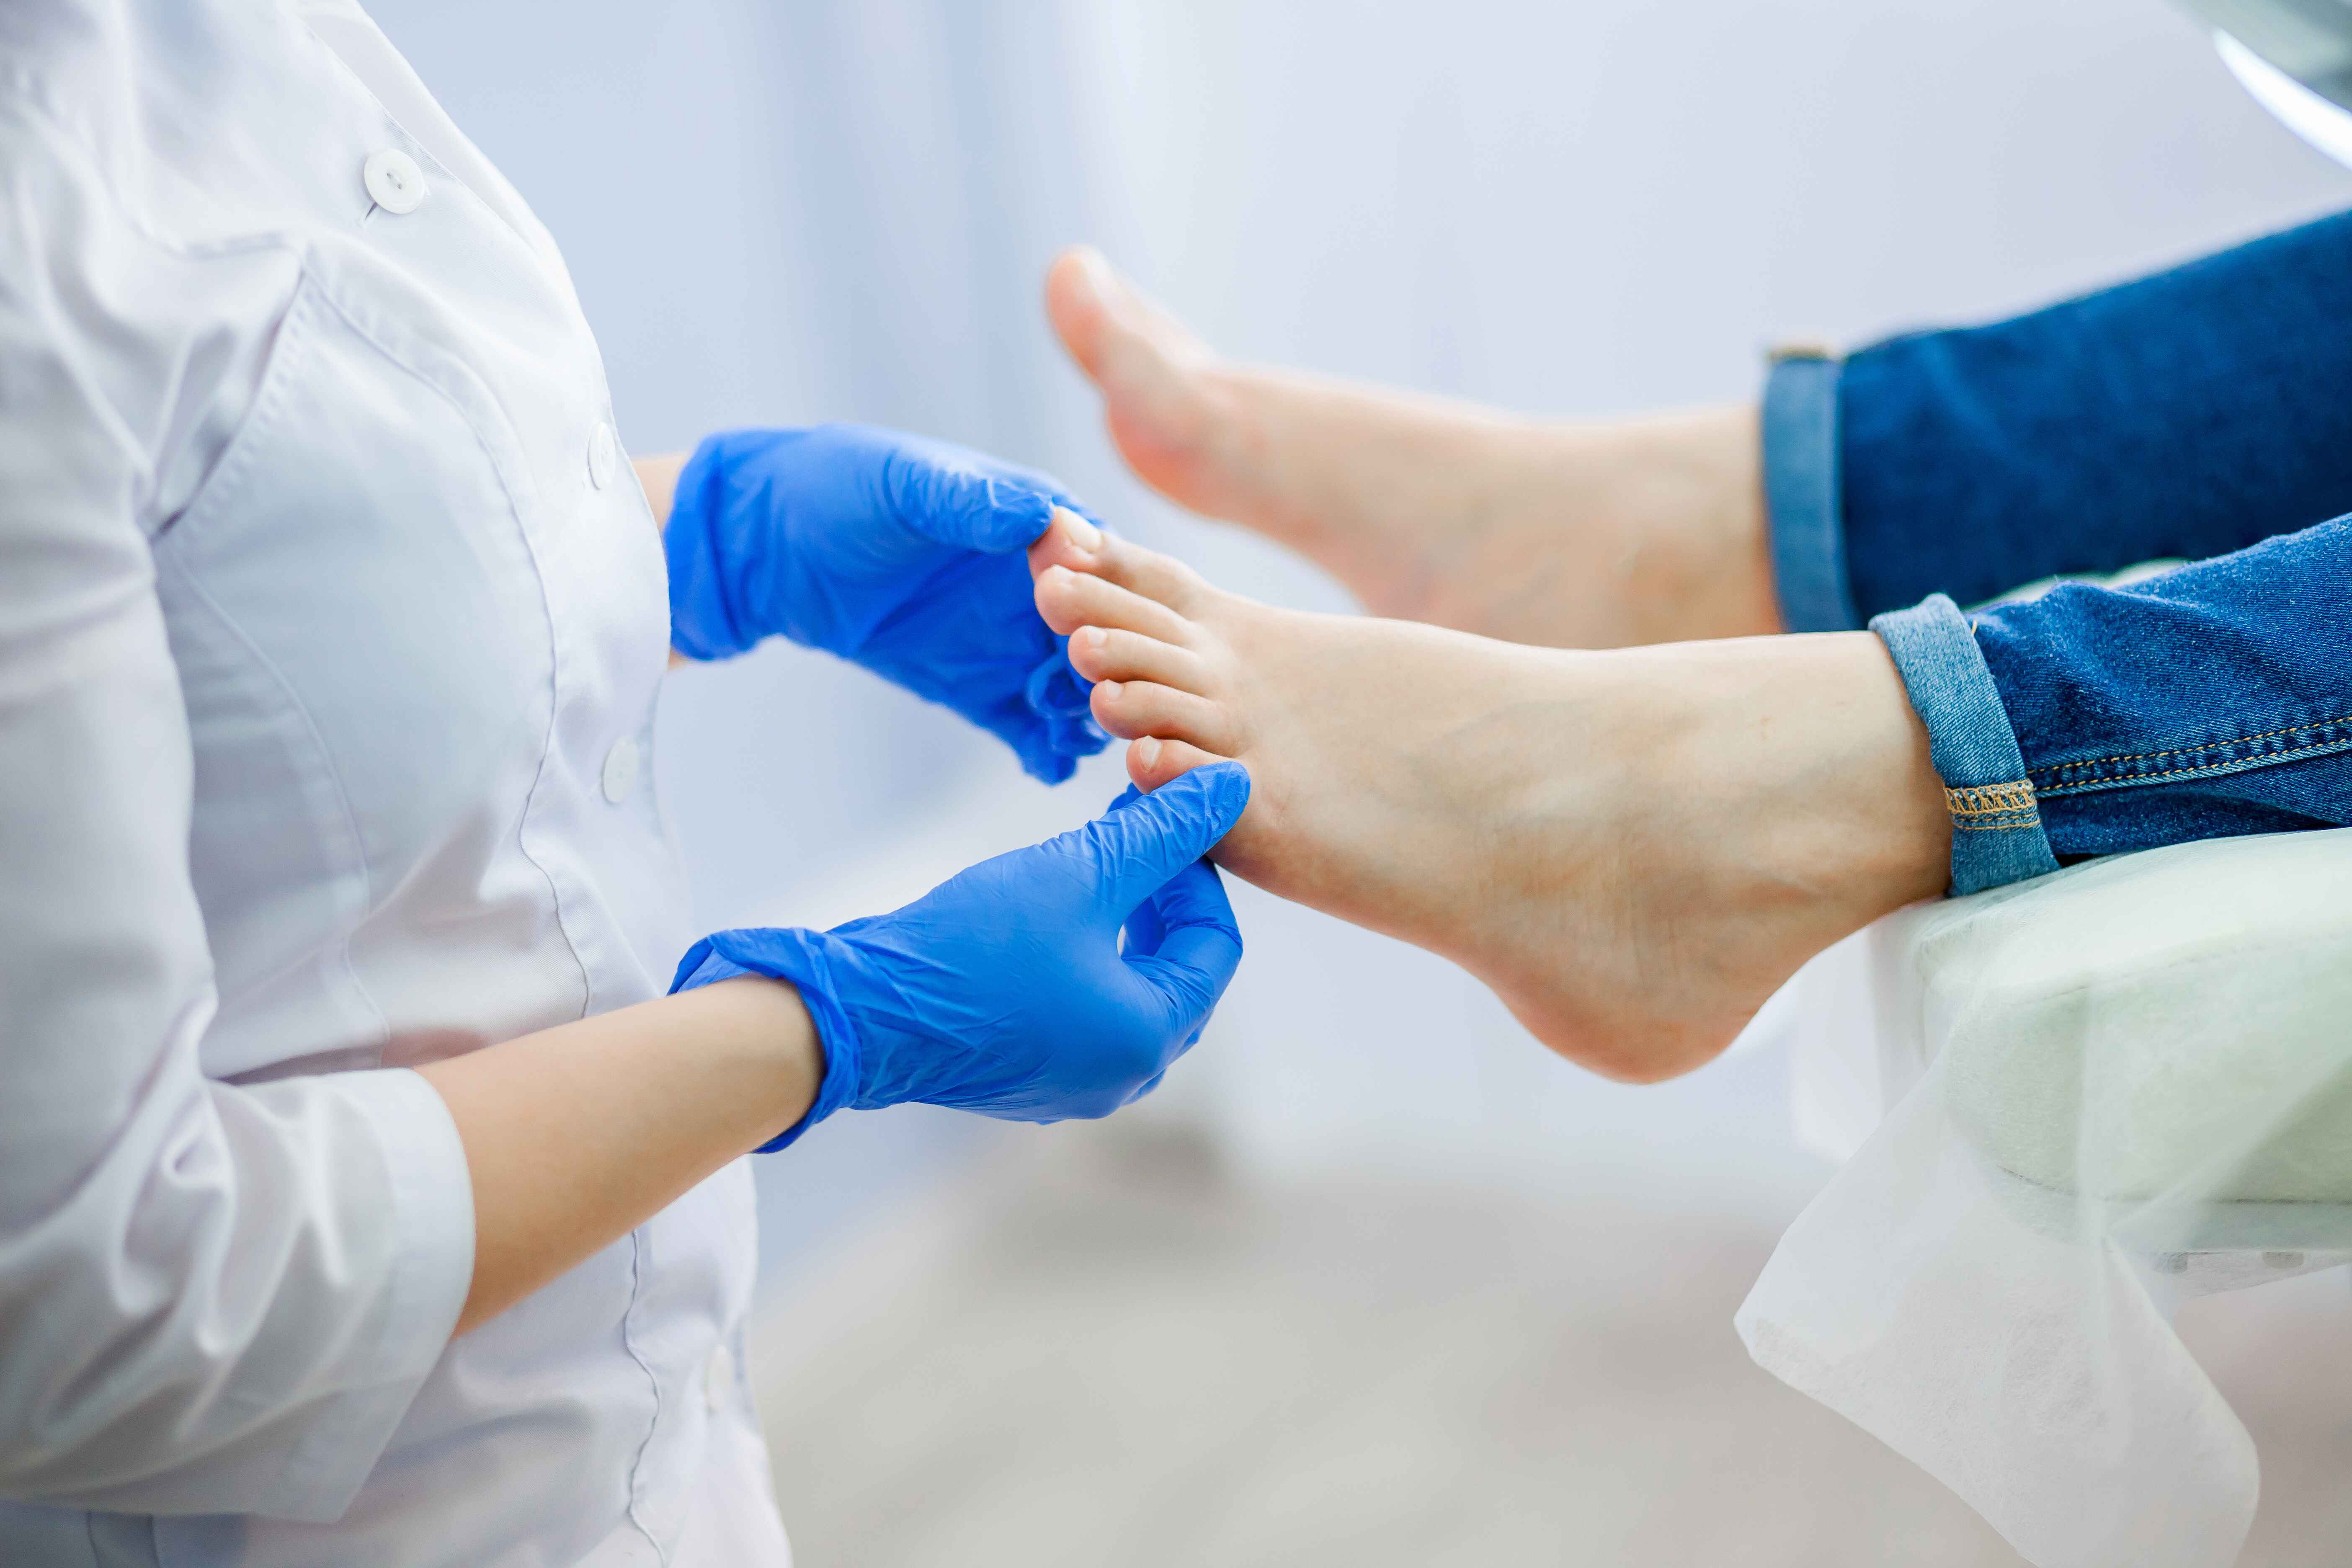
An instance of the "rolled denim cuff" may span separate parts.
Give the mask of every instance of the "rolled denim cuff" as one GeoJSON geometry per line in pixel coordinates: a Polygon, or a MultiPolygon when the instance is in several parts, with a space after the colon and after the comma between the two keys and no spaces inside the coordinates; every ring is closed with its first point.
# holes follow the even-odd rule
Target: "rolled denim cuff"
{"type": "Polygon", "coordinates": [[[1861,626],[1846,572],[1839,468],[1838,388],[1843,362],[1818,350],[1776,352],[1764,393],[1761,421],[1763,474],[1776,586],[1785,626],[1794,632],[1853,630],[1861,626]]]}
{"type": "Polygon", "coordinates": [[[1928,731],[1932,763],[1942,781],[1953,826],[1949,891],[1963,896],[2058,869],[2016,736],[1969,622],[1948,596],[1938,594],[1910,608],[1879,615],[1868,624],[1889,650],[1914,707],[1928,731]]]}

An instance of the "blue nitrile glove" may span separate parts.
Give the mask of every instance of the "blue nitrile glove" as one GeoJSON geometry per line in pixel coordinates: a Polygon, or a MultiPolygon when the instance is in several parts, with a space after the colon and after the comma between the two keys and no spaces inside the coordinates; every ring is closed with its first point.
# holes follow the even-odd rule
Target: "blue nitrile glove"
{"type": "Polygon", "coordinates": [[[827,1062],[817,1098],[802,1121],[762,1148],[780,1149],[833,1111],[919,1101],[1030,1122],[1104,1116],[1151,1089],[1171,1062],[1195,1042],[1242,957],[1241,937],[1216,870],[1202,858],[1239,819],[1250,791],[1242,765],[1225,762],[1192,771],[1148,795],[1124,795],[1099,819],[1048,841],[977,864],[894,914],[855,921],[829,931],[737,929],[698,942],[681,961],[673,991],[755,973],[794,984],[816,1026],[827,1062]]]}
{"type": "Polygon", "coordinates": [[[802,429],[735,431],[705,439],[680,474],[666,533],[674,647],[697,660],[730,657],[775,634],[851,660],[925,698],[949,707],[1007,742],[1030,774],[1057,784],[1108,742],[1088,710],[1089,686],[1068,667],[1066,647],[1037,615],[1024,551],[1046,529],[1055,504],[1081,510],[1053,479],[945,443],[857,426],[828,425],[802,429]]]}

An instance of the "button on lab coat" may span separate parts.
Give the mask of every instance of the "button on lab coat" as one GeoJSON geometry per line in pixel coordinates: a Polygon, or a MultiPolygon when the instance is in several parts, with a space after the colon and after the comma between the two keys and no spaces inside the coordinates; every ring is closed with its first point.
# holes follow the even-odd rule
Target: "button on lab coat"
{"type": "Polygon", "coordinates": [[[752,1272],[751,1186],[740,1163],[516,1308],[452,1344],[473,1261],[470,1185],[452,1121],[413,1065],[657,995],[692,932],[646,755],[668,642],[663,558],[643,496],[619,463],[602,364],[553,242],[354,5],[217,0],[21,0],[0,8],[0,1560],[12,1563],[781,1563],[761,1443],[730,1373],[752,1272]]]}

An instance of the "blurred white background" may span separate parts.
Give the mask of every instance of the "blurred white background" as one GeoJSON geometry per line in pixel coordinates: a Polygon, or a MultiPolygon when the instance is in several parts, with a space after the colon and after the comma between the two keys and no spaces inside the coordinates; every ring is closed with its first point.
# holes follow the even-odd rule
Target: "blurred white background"
{"type": "MultiPolygon", "coordinates": [[[[1224,351],[1547,412],[1590,414],[1752,395],[1765,342],[1800,330],[1853,342],[1900,326],[2006,312],[2346,205],[2352,179],[2281,131],[2234,87],[2195,26],[2157,0],[375,0],[384,29],[562,241],[605,353],[628,446],[652,453],[730,425],[855,418],[943,435],[1055,471],[1118,526],[1182,554],[1230,586],[1284,602],[1337,608],[1340,592],[1301,561],[1152,501],[1117,466],[1085,387],[1059,358],[1036,303],[1043,267],[1062,244],[1093,239],[1224,351]]],[[[1139,1124],[1202,1150],[1244,1191],[1360,1178],[1533,1200],[1663,1204],[1686,1215],[1785,1216],[1821,1177],[1788,1136],[1784,1053],[1770,1037],[1680,1083],[1639,1090],[1601,1084],[1540,1052],[1480,988],[1434,959],[1239,889],[1250,958],[1212,1035],[1139,1124]]],[[[1090,816],[1119,781],[1104,766],[1055,793],[1027,784],[994,742],[843,666],[774,646],[728,667],[677,677],[664,710],[658,778],[688,852],[701,923],[818,923],[900,900],[968,861],[1090,816]]],[[[777,1299],[843,1277],[876,1236],[939,1237],[937,1201],[1075,1131],[1011,1130],[913,1110],[840,1119],[761,1171],[767,1287],[777,1299]]]]}

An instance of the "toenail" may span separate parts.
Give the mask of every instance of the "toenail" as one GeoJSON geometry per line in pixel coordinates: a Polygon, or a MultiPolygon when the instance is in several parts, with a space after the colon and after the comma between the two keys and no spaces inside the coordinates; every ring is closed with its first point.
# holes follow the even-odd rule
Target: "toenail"
{"type": "Polygon", "coordinates": [[[1114,276],[1107,258],[1097,250],[1091,247],[1080,247],[1073,252],[1087,284],[1098,294],[1108,294],[1113,285],[1114,276]]]}
{"type": "Polygon", "coordinates": [[[1097,683],[1097,689],[1107,700],[1116,701],[1121,694],[1121,683],[1115,680],[1105,680],[1097,683]]]}
{"type": "Polygon", "coordinates": [[[1100,628],[1088,626],[1081,629],[1076,634],[1076,639],[1081,641],[1087,647],[1097,650],[1104,647],[1107,642],[1107,633],[1100,628]]]}
{"type": "Polygon", "coordinates": [[[1064,521],[1066,530],[1072,541],[1085,552],[1093,553],[1102,547],[1104,537],[1100,530],[1084,517],[1066,508],[1056,507],[1055,514],[1064,521]]]}
{"type": "Polygon", "coordinates": [[[1157,738],[1144,738],[1136,742],[1135,756],[1139,763],[1147,770],[1155,766],[1159,760],[1162,743],[1157,738]]]}

